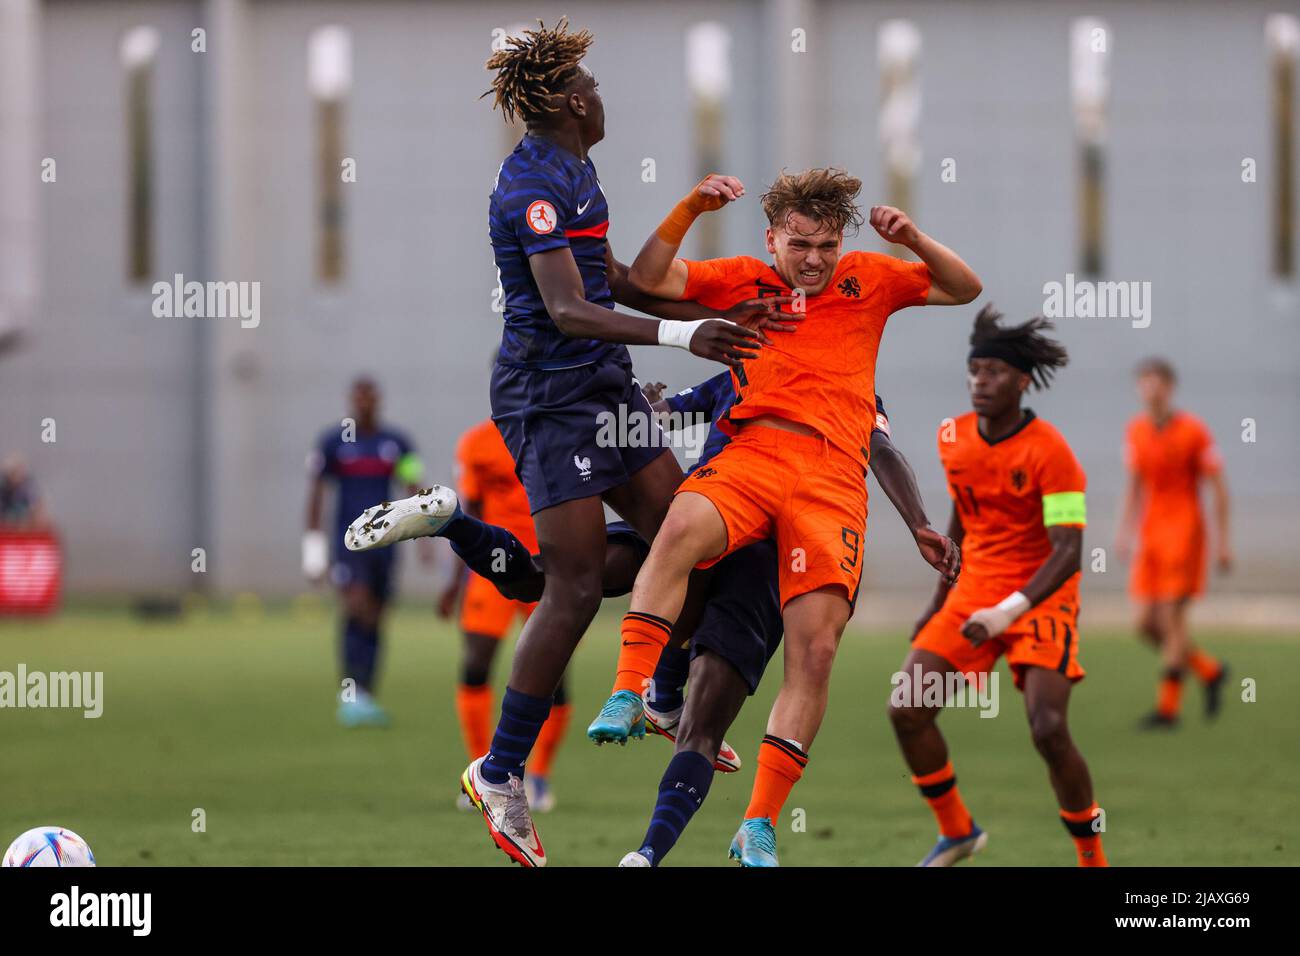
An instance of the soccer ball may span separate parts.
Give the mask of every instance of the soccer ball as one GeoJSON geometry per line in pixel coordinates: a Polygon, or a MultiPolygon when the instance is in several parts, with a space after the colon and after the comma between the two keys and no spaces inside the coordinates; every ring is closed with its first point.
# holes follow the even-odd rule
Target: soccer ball
{"type": "Polygon", "coordinates": [[[61,827],[43,826],[29,830],[18,837],[8,848],[0,865],[5,868],[16,867],[95,867],[94,856],[87,843],[78,835],[70,830],[61,827]]]}

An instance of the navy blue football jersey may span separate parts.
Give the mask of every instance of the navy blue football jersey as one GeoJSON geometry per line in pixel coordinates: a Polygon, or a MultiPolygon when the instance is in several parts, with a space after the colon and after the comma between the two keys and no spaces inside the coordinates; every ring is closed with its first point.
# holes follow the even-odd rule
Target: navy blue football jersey
{"type": "Polygon", "coordinates": [[[336,426],[323,432],[309,460],[309,472],[315,476],[335,479],[338,486],[335,507],[335,530],[331,542],[334,549],[341,550],[343,535],[351,521],[366,508],[391,498],[393,481],[402,458],[413,452],[413,446],[402,433],[384,428],[368,433],[356,433],[354,441],[344,441],[341,428],[336,426]]]}
{"type": "Polygon", "coordinates": [[[529,265],[529,256],[562,247],[570,248],[582,279],[586,301],[609,309],[615,307],[606,272],[608,208],[592,159],[583,160],[544,138],[526,134],[500,168],[489,203],[489,231],[504,301],[504,326],[498,360],[502,364],[518,368],[557,369],[592,363],[627,350],[620,344],[564,336],[549,316],[529,265]]]}

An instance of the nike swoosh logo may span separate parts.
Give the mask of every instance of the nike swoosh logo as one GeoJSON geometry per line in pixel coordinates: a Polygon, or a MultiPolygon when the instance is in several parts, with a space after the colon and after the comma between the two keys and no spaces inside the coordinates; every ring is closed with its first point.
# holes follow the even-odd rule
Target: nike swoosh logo
{"type": "Polygon", "coordinates": [[[625,647],[630,646],[653,646],[651,642],[631,642],[623,641],[621,645],[625,647]]]}
{"type": "Polygon", "coordinates": [[[577,215],[582,215],[586,210],[590,204],[592,200],[589,198],[586,203],[582,204],[577,207],[577,215]]]}

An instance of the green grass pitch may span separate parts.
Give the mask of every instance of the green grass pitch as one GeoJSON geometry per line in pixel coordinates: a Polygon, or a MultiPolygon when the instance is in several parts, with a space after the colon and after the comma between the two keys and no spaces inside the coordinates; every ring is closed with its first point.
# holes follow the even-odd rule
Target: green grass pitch
{"type": "MultiPolygon", "coordinates": [[[[88,839],[101,865],[508,865],[476,816],[456,810],[457,780],[465,761],[451,701],[459,652],[456,632],[413,605],[391,615],[381,697],[396,719],[390,730],[341,730],[333,720],[336,626],[326,610],[211,611],[174,621],[144,622],[122,611],[71,609],[48,621],[0,621],[0,669],[104,671],[104,713],[96,720],[70,710],[0,710],[0,845],[38,823],[68,826],[88,839]],[[193,832],[193,811],[203,809],[206,832],[193,832]]],[[[1300,642],[1285,636],[1200,633],[1204,645],[1231,661],[1234,680],[1218,723],[1201,720],[1199,689],[1189,681],[1185,725],[1173,734],[1139,735],[1133,723],[1152,703],[1158,664],[1153,654],[1122,634],[1084,633],[1081,659],[1089,673],[1072,700],[1072,724],[1107,814],[1106,851],[1115,865],[1293,865],[1300,862],[1300,763],[1295,759],[1300,713],[1300,642]],[[1240,701],[1240,678],[1257,681],[1257,702],[1240,701]]],[[[829,714],[777,833],[783,865],[911,865],[930,847],[935,828],[902,763],[883,712],[890,681],[907,645],[900,633],[850,629],[835,669],[829,714]],[[791,827],[795,809],[805,825],[791,827]]],[[[661,738],[597,749],[585,740],[584,727],[606,695],[612,675],[619,608],[611,605],[597,620],[571,667],[575,717],[552,775],[559,806],[538,822],[552,865],[612,865],[639,844],[671,746],[661,738]]],[[[970,865],[1071,865],[1074,860],[1040,761],[1030,744],[1021,699],[1003,670],[998,718],[955,709],[942,719],[966,801],[991,838],[986,853],[970,865]]],[[[781,675],[777,663],[728,736],[747,764],[739,774],[716,777],[710,797],[665,865],[721,865],[751,788],[755,749],[781,675]]],[[[498,658],[497,688],[508,670],[508,646],[498,658]]]]}

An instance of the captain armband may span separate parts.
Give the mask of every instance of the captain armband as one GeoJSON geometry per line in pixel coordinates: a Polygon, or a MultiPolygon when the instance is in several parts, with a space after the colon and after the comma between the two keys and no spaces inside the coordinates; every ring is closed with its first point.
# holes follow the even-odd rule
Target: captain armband
{"type": "Polygon", "coordinates": [[[1084,492],[1061,492],[1043,495],[1043,524],[1048,527],[1056,525],[1086,525],[1086,505],[1084,492]]]}

